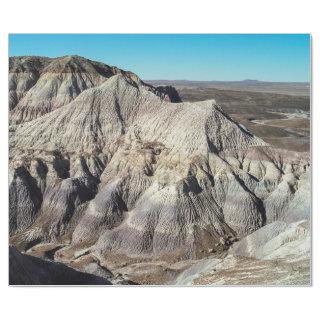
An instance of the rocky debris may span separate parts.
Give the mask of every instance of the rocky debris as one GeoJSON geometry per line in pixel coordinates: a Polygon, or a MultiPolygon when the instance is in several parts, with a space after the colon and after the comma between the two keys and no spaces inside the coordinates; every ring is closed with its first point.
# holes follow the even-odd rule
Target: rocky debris
{"type": "Polygon", "coordinates": [[[226,285],[233,286],[237,285],[242,286],[268,286],[272,285],[277,286],[310,286],[310,258],[298,260],[290,259],[264,260],[229,255],[223,259],[205,259],[195,263],[192,267],[181,273],[174,281],[170,282],[171,285],[202,285],[219,286],[226,285]]]}
{"type": "MultiPolygon", "coordinates": [[[[50,109],[47,113],[11,127],[10,134],[10,157],[9,164],[12,175],[10,186],[10,218],[11,242],[21,250],[28,250],[36,244],[69,242],[67,246],[58,251],[62,255],[67,252],[68,261],[74,260],[79,249],[90,252],[103,261],[108,253],[151,259],[197,259],[227,250],[236,241],[253,233],[267,224],[279,220],[289,223],[305,219],[309,214],[309,155],[274,148],[252,134],[244,127],[233,120],[212,100],[193,103],[169,103],[160,91],[145,84],[136,76],[88,62],[84,64],[79,62],[83,58],[62,58],[47,63],[43,62],[42,69],[57,74],[84,73],[89,79],[98,70],[105,79],[71,97],[62,107],[50,109]]],[[[96,266],[90,266],[98,272],[102,271],[96,266]]],[[[37,86],[33,85],[33,91],[38,92],[37,86]]]]}
{"type": "Polygon", "coordinates": [[[16,249],[10,245],[9,250],[9,284],[12,285],[109,285],[112,283],[101,277],[95,276],[91,274],[81,272],[71,268],[63,264],[26,255],[21,253],[16,249]]]}
{"type": "Polygon", "coordinates": [[[136,285],[138,284],[134,282],[126,279],[120,274],[119,273],[115,275],[107,269],[96,262],[91,262],[85,266],[84,271],[86,272],[106,279],[115,285],[136,285]]]}

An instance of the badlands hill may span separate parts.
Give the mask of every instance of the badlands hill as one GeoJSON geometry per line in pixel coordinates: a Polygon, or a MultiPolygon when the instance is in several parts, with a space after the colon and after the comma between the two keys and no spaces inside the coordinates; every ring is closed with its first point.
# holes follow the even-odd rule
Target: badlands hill
{"type": "Polygon", "coordinates": [[[310,197],[309,182],[309,157],[307,153],[290,152],[272,147],[233,120],[213,100],[191,103],[174,103],[180,99],[173,88],[158,88],[147,85],[132,73],[77,57],[65,57],[56,59],[21,57],[10,60],[10,117],[11,121],[10,132],[10,242],[21,251],[30,252],[40,248],[57,246],[53,259],[85,269],[92,258],[107,266],[110,256],[125,259],[146,259],[150,261],[162,261],[192,260],[223,253],[234,243],[270,223],[280,221],[288,224],[309,218],[310,197]]]}
{"type": "Polygon", "coordinates": [[[121,70],[121,69],[96,62],[77,56],[67,56],[59,58],[33,57],[9,57],[9,99],[10,121],[13,123],[19,123],[32,120],[51,111],[68,104],[72,101],[82,92],[87,89],[100,85],[107,79],[115,75],[123,75],[143,85],[147,88],[155,93],[172,100],[180,101],[178,96],[174,88],[168,86],[161,87],[157,90],[153,87],[142,82],[134,73],[121,70]]]}

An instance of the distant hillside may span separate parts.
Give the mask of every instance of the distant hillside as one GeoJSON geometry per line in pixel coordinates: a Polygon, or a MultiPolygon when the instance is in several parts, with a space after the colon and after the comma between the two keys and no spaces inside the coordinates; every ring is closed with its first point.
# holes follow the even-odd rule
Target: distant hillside
{"type": "Polygon", "coordinates": [[[310,83],[306,82],[267,82],[247,79],[242,81],[199,81],[177,80],[144,80],[148,83],[156,86],[161,85],[171,85],[177,87],[198,87],[213,88],[227,90],[252,91],[255,92],[264,92],[284,94],[293,95],[301,95],[306,96],[310,94],[310,83]]]}

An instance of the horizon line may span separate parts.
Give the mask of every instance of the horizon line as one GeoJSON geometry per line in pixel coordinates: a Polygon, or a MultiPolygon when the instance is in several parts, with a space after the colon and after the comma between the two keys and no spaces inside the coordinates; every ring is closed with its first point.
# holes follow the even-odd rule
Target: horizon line
{"type": "Polygon", "coordinates": [[[153,79],[144,79],[137,74],[137,73],[130,70],[125,70],[120,67],[117,66],[101,60],[102,59],[93,60],[85,56],[77,54],[68,54],[64,55],[57,56],[41,55],[8,55],[8,58],[14,58],[31,57],[44,58],[53,59],[57,59],[65,57],[78,57],[83,58],[87,60],[95,62],[102,63],[110,67],[116,67],[122,69],[123,71],[135,73],[141,80],[146,81],[174,81],[197,82],[246,82],[244,81],[250,82],[254,82],[275,83],[302,83],[311,85],[310,84],[312,79],[309,80],[311,81],[295,81],[281,80],[283,81],[267,80],[253,79],[247,78],[239,80],[202,80],[196,79],[198,80],[188,79],[153,79]]]}
{"type": "Polygon", "coordinates": [[[253,83],[257,82],[268,83],[302,83],[309,84],[312,82],[310,81],[278,81],[262,80],[252,79],[232,80],[199,80],[181,79],[141,79],[144,81],[172,81],[191,82],[235,82],[249,82],[253,83]]]}

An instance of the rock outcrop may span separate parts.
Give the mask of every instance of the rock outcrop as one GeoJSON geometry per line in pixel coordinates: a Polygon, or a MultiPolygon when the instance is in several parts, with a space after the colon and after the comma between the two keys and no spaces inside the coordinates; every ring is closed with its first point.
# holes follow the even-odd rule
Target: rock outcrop
{"type": "MultiPolygon", "coordinates": [[[[133,74],[78,58],[69,57],[60,59],[36,59],[40,76],[31,89],[16,91],[13,95],[21,99],[12,108],[12,122],[19,123],[10,127],[10,224],[11,242],[21,250],[26,250],[39,243],[64,243],[64,248],[58,251],[60,259],[65,259],[81,248],[102,260],[110,253],[134,257],[181,259],[201,258],[211,253],[223,251],[239,239],[250,234],[271,222],[278,221],[291,222],[306,219],[309,213],[309,154],[276,149],[250,133],[247,129],[230,118],[213,100],[194,103],[173,103],[167,100],[180,100],[170,91],[147,86],[133,74]],[[55,73],[59,80],[45,80],[50,73],[55,73]],[[86,66],[78,63],[84,60],[86,66]]],[[[34,61],[30,58],[19,58],[23,61],[34,61]]],[[[25,62],[30,73],[33,69],[25,62]]]]}

